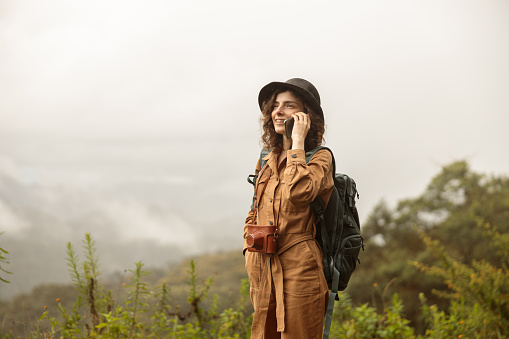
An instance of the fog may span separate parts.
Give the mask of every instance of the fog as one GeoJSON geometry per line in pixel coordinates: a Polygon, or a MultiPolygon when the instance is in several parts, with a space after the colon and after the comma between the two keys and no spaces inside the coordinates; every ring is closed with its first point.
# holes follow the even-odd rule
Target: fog
{"type": "Polygon", "coordinates": [[[509,62],[509,3],[505,1],[294,1],[96,1],[78,2],[62,1],[0,1],[0,232],[0,246],[9,251],[10,284],[1,287],[0,299],[23,292],[41,282],[68,281],[65,263],[66,242],[71,241],[79,253],[84,233],[93,234],[104,271],[124,270],[140,259],[149,267],[163,267],[188,255],[241,248],[244,219],[251,203],[252,188],[245,179],[253,171],[260,149],[258,90],[267,83],[301,77],[309,80],[319,89],[327,127],[326,144],[334,150],[338,171],[350,174],[359,183],[361,223],[381,198],[393,206],[401,199],[418,195],[443,164],[465,158],[474,170],[490,174],[509,174],[509,62]]]}

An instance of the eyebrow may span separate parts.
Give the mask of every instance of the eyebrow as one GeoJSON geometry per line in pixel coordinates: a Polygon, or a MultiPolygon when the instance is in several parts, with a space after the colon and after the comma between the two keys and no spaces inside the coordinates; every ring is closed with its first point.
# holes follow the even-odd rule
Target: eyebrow
{"type": "MultiPolygon", "coordinates": [[[[282,101],[281,103],[289,103],[300,104],[298,102],[292,101],[282,101]]],[[[280,103],[279,101],[275,101],[275,103],[280,103]]]]}

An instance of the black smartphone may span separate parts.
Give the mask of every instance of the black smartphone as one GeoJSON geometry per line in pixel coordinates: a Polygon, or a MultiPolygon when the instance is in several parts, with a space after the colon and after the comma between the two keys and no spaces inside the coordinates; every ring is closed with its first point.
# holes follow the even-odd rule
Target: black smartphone
{"type": "Polygon", "coordinates": [[[294,118],[289,118],[284,121],[285,126],[286,136],[289,140],[290,138],[291,140],[293,127],[294,125],[294,118]]]}

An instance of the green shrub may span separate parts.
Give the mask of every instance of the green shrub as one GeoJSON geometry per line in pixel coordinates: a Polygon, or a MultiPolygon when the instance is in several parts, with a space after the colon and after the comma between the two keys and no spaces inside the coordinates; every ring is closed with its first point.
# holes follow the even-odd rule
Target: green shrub
{"type": "MultiPolygon", "coordinates": [[[[186,311],[178,305],[173,305],[171,291],[167,283],[153,289],[145,280],[147,273],[142,262],[136,263],[134,268],[127,271],[124,283],[118,282],[121,293],[114,294],[103,285],[94,241],[90,235],[86,234],[82,244],[84,261],[79,258],[70,242],[67,247],[67,264],[77,294],[73,303],[56,299],[58,314],[51,313],[47,306],[34,326],[29,319],[21,337],[14,332],[5,333],[3,323],[0,329],[0,338],[234,338],[249,338],[252,319],[252,310],[249,304],[249,284],[246,278],[242,280],[237,305],[222,310],[217,295],[209,295],[213,283],[211,278],[203,280],[199,278],[194,260],[190,261],[187,273],[187,304],[186,311]]],[[[330,338],[372,339],[381,338],[393,339],[456,338],[506,338],[509,332],[509,235],[500,233],[493,227],[479,223],[486,237],[491,239],[491,251],[499,255],[490,262],[485,260],[463,263],[454,259],[441,244],[420,232],[427,249],[435,258],[433,266],[415,262],[411,263],[419,270],[444,282],[449,290],[434,291],[434,293],[451,301],[447,310],[441,309],[436,305],[429,305],[423,293],[419,295],[421,306],[421,316],[426,324],[426,330],[418,336],[403,313],[403,304],[398,294],[387,296],[392,280],[381,290],[377,283],[373,285],[373,299],[371,307],[368,303],[354,306],[346,293],[341,293],[335,307],[330,338]]],[[[60,287],[60,294],[65,291],[60,287]]]]}
{"type": "Polygon", "coordinates": [[[434,305],[428,307],[424,295],[420,295],[423,316],[428,325],[425,335],[430,338],[506,338],[509,332],[509,257],[507,249],[509,245],[509,234],[499,234],[496,228],[479,222],[479,226],[492,241],[490,243],[492,247],[498,254],[498,267],[484,260],[474,261],[469,265],[460,262],[452,258],[438,242],[432,240],[421,231],[421,236],[430,252],[434,255],[437,260],[435,265],[429,266],[415,262],[414,264],[421,272],[441,278],[447,285],[450,291],[432,291],[437,295],[452,300],[448,312],[441,311],[434,305]]]}
{"type": "Polygon", "coordinates": [[[330,337],[344,339],[348,338],[363,339],[387,338],[388,339],[408,339],[415,338],[414,331],[409,325],[409,321],[402,316],[403,306],[397,294],[393,295],[391,305],[384,308],[383,313],[378,313],[376,308],[364,304],[356,307],[353,307],[347,294],[341,293],[339,296],[339,301],[336,302],[333,316],[333,320],[330,337]]]}
{"type": "Polygon", "coordinates": [[[249,338],[251,317],[245,314],[245,307],[250,285],[244,280],[241,284],[241,296],[237,309],[230,308],[218,313],[219,305],[217,296],[213,296],[206,310],[202,304],[207,299],[212,280],[208,278],[203,286],[199,286],[194,261],[190,261],[189,278],[189,291],[187,300],[192,310],[184,315],[177,304],[174,310],[169,304],[169,288],[164,284],[153,292],[143,279],[149,273],[143,270],[143,263],[139,262],[135,264],[135,269],[129,270],[130,278],[127,283],[122,284],[127,293],[125,300],[120,302],[113,299],[111,291],[106,290],[98,284],[100,274],[99,261],[95,254],[95,245],[90,235],[86,233],[82,248],[86,259],[81,263],[79,258],[70,242],[67,248],[67,262],[73,282],[79,294],[71,312],[66,310],[57,298],[60,319],[48,316],[48,310],[43,313],[38,322],[37,328],[30,333],[31,338],[146,338],[249,338]]]}

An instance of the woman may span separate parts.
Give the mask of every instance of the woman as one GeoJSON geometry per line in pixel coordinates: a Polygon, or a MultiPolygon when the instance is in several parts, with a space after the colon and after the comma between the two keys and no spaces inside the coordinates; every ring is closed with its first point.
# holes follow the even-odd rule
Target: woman
{"type": "Polygon", "coordinates": [[[264,185],[265,189],[256,191],[256,214],[253,210],[247,216],[244,229],[244,240],[247,237],[247,224],[268,225],[276,225],[279,233],[277,240],[277,253],[271,254],[246,251],[248,246],[244,241],[244,251],[251,289],[251,299],[255,310],[251,338],[321,338],[327,301],[328,288],[323,272],[323,262],[321,249],[315,239],[315,218],[309,205],[318,195],[327,203],[333,188],[333,170],[331,153],[326,150],[319,150],[307,164],[304,153],[322,144],[324,131],[324,120],[318,92],[311,83],[303,79],[296,78],[283,82],[273,82],[263,87],[259,94],[259,104],[262,112],[263,142],[265,149],[272,150],[264,159],[269,169],[261,172],[260,159],[257,164],[255,174],[261,173],[258,179],[258,186],[264,185]],[[291,139],[286,137],[284,121],[289,118],[295,118],[291,139]]]}

